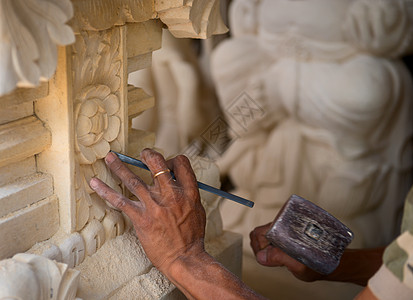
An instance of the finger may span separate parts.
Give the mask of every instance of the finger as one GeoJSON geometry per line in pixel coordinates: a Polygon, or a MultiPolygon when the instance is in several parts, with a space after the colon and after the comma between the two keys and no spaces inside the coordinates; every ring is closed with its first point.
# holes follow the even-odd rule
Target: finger
{"type": "Polygon", "coordinates": [[[174,173],[177,182],[185,191],[191,193],[195,193],[191,196],[196,196],[196,194],[199,194],[199,190],[196,177],[189,160],[185,155],[179,155],[172,159],[167,161],[167,164],[174,173]]]}
{"type": "Polygon", "coordinates": [[[291,272],[296,275],[298,275],[304,273],[307,268],[306,266],[280,249],[281,248],[270,246],[268,247],[267,248],[267,254],[266,265],[269,266],[286,266],[290,272],[291,272]]]}
{"type": "Polygon", "coordinates": [[[125,185],[128,189],[130,191],[136,196],[137,196],[139,200],[146,202],[150,199],[150,195],[146,184],[135,174],[127,167],[126,167],[114,153],[109,152],[105,158],[106,163],[110,169],[125,185]]]}
{"type": "Polygon", "coordinates": [[[267,247],[270,243],[266,237],[266,234],[270,228],[272,223],[269,223],[255,228],[250,234],[250,244],[254,252],[254,254],[257,254],[257,252],[267,247]]]}
{"type": "Polygon", "coordinates": [[[287,255],[278,248],[271,246],[269,246],[257,252],[256,257],[257,262],[265,266],[269,266],[273,267],[284,266],[284,255],[287,255]]]}
{"type": "Polygon", "coordinates": [[[136,213],[140,213],[144,207],[141,202],[135,202],[128,199],[124,196],[111,188],[99,179],[97,178],[92,178],[90,181],[90,186],[99,196],[107,201],[116,208],[124,212],[129,218],[133,219],[133,217],[136,213]]]}
{"type": "MultiPolygon", "coordinates": [[[[166,162],[164,158],[161,154],[156,151],[146,148],[141,153],[141,158],[143,162],[147,165],[153,175],[155,175],[159,172],[165,171],[169,169],[166,162]]],[[[154,176],[154,182],[155,186],[161,190],[167,188],[172,188],[172,182],[173,184],[172,176],[170,172],[165,172],[157,176],[154,176]]]]}

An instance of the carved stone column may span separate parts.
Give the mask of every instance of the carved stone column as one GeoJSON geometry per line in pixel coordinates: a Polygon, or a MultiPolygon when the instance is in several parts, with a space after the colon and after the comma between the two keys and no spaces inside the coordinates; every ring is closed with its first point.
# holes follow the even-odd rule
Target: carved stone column
{"type": "MultiPolygon", "coordinates": [[[[172,4],[147,0],[74,0],[70,1],[38,0],[6,0],[0,3],[0,31],[5,39],[0,39],[0,130],[0,244],[0,259],[8,258],[19,252],[27,252],[44,256],[17,256],[1,263],[8,266],[17,266],[24,272],[32,272],[45,283],[55,275],[44,275],[42,269],[36,269],[36,262],[41,261],[60,270],[62,279],[57,285],[70,287],[70,300],[76,296],[77,279],[80,278],[77,296],[86,299],[124,299],[126,294],[132,292],[137,298],[154,299],[177,299],[183,295],[151,265],[135,237],[130,231],[129,220],[120,212],[110,207],[91,190],[88,183],[92,177],[98,177],[116,190],[127,193],[117,180],[111,176],[103,160],[110,149],[136,157],[144,147],[153,147],[155,137],[153,133],[131,128],[131,120],[155,104],[154,98],[138,87],[128,85],[128,74],[150,66],[152,52],[161,48],[162,21],[182,37],[203,38],[226,30],[219,18],[216,1],[183,1],[172,4]],[[80,272],[66,272],[66,268],[76,268],[80,272]]],[[[235,272],[240,272],[240,236],[218,230],[211,237],[206,249],[235,272]]],[[[142,178],[148,178],[148,174],[134,169],[142,178]]],[[[211,177],[217,179],[218,173],[213,170],[211,177]]],[[[2,273],[0,285],[8,276],[2,273]]],[[[61,299],[55,292],[52,299],[61,299]]],[[[33,298],[43,300],[44,294],[33,298]]]]}

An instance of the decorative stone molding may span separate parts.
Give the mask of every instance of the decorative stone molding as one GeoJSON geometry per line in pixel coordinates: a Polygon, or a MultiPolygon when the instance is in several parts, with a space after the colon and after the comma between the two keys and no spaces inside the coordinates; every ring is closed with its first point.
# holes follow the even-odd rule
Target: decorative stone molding
{"type": "Polygon", "coordinates": [[[65,24],[73,15],[72,5],[69,0],[54,1],[50,0],[5,0],[0,2],[0,34],[1,38],[0,49],[0,96],[9,93],[17,86],[34,86],[38,85],[41,78],[49,79],[55,72],[57,61],[57,45],[67,45],[74,42],[74,35],[72,29],[65,24]]]}
{"type": "Polygon", "coordinates": [[[92,0],[88,1],[82,0],[72,0],[74,8],[74,18],[68,23],[76,33],[78,33],[83,30],[96,31],[106,30],[116,25],[124,25],[127,23],[143,22],[152,19],[156,16],[154,9],[153,0],[92,0]]]}
{"type": "Polygon", "coordinates": [[[194,0],[166,1],[154,0],[89,0],[73,0],[71,4],[69,0],[56,1],[50,0],[5,0],[0,3],[0,31],[2,38],[0,45],[0,96],[9,93],[18,86],[29,87],[37,86],[41,78],[48,79],[55,73],[57,61],[57,45],[69,45],[75,41],[74,32],[79,33],[86,30],[93,31],[100,31],[108,29],[116,25],[124,25],[130,23],[143,22],[158,17],[166,24],[173,35],[177,37],[205,39],[215,34],[221,34],[228,31],[219,12],[219,0],[200,1],[194,0]],[[71,26],[65,25],[66,21],[71,26]]]}
{"type": "Polygon", "coordinates": [[[9,259],[0,261],[0,299],[22,299],[35,300],[39,299],[62,300],[71,300],[75,298],[80,277],[80,272],[76,270],[71,269],[65,264],[54,261],[42,256],[31,254],[20,253],[9,259]]]}
{"type": "Polygon", "coordinates": [[[223,21],[219,9],[219,0],[195,1],[197,0],[183,0],[171,1],[155,0],[155,8],[162,22],[166,24],[169,30],[175,37],[182,38],[198,38],[205,39],[213,35],[226,33],[228,30],[223,21]]]}
{"type": "MultiPolygon", "coordinates": [[[[128,73],[151,66],[152,52],[161,47],[162,25],[153,0],[5,0],[0,3],[0,85],[0,136],[5,143],[0,143],[0,202],[0,236],[5,238],[0,244],[0,259],[7,259],[20,252],[43,255],[43,265],[51,270],[53,278],[45,283],[62,278],[63,284],[44,289],[45,293],[39,292],[43,287],[43,279],[39,280],[40,285],[32,286],[30,280],[37,280],[37,256],[31,256],[17,262],[23,271],[11,278],[28,279],[26,290],[9,293],[6,297],[23,294],[22,298],[45,299],[74,299],[75,295],[101,295],[106,298],[133,290],[135,294],[150,286],[155,296],[173,300],[180,292],[165,280],[158,281],[160,275],[149,271],[153,268],[143,251],[136,251],[137,240],[130,232],[131,222],[123,214],[111,207],[88,186],[91,177],[97,177],[119,192],[126,194],[119,181],[112,176],[102,159],[110,149],[136,157],[143,148],[153,147],[155,138],[153,132],[132,129],[130,120],[154,105],[155,99],[137,87],[128,87],[128,73]],[[17,85],[32,86],[54,74],[52,79],[36,88],[20,88],[4,96],[17,85]],[[81,288],[77,289],[78,273],[66,272],[68,266],[82,271],[81,288]],[[98,265],[107,266],[104,279],[98,265]],[[48,263],[46,258],[55,260],[56,268],[48,263]],[[75,42],[72,46],[60,47],[55,45],[65,45],[75,42]],[[61,274],[54,272],[57,267],[61,274]]],[[[175,13],[164,7],[162,12],[165,22],[184,35],[205,37],[221,23],[215,22],[217,1],[194,1],[173,6],[183,13],[184,18],[177,22],[167,19],[175,13]]],[[[214,199],[206,213],[215,221],[208,223],[208,228],[212,228],[208,241],[218,241],[213,248],[219,254],[231,249],[231,264],[239,265],[239,254],[235,259],[233,253],[240,250],[240,237],[229,239],[223,233],[217,208],[218,200],[214,199]]],[[[0,261],[0,294],[10,292],[9,268],[3,275],[0,261]]],[[[137,174],[149,182],[150,173],[134,169],[137,174]]],[[[218,180],[217,172],[211,184],[218,180]]],[[[15,257],[10,263],[16,266],[15,257]]],[[[83,299],[97,299],[92,296],[83,299]]]]}

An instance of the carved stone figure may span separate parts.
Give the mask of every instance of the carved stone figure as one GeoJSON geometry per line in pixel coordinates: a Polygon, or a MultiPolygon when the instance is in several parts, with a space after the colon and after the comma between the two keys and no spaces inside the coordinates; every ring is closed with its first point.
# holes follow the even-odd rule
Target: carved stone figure
{"type": "Polygon", "coordinates": [[[244,245],[248,248],[248,234],[255,226],[272,221],[281,205],[294,193],[313,201],[343,221],[356,234],[352,247],[370,247],[383,245],[391,241],[396,234],[403,200],[412,182],[412,154],[413,112],[411,99],[413,95],[411,76],[399,58],[412,48],[412,7],[409,1],[328,0],[294,1],[280,0],[235,0],[231,6],[230,17],[232,38],[220,44],[213,54],[212,70],[221,104],[233,136],[233,142],[219,162],[221,172],[231,178],[237,193],[256,202],[253,211],[224,202],[222,212],[225,228],[244,233],[244,245]]]}
{"type": "Polygon", "coordinates": [[[411,182],[412,155],[411,140],[413,129],[410,121],[413,115],[410,98],[413,94],[411,77],[404,65],[397,59],[411,47],[412,25],[405,1],[371,1],[367,0],[341,1],[314,0],[310,1],[256,1],[240,0],[233,3],[231,14],[234,37],[218,47],[214,54],[212,68],[221,103],[231,127],[239,134],[219,163],[222,172],[228,174],[241,194],[256,201],[255,211],[240,210],[224,218],[233,229],[240,225],[246,233],[253,225],[272,220],[277,210],[293,192],[317,203],[347,223],[355,232],[355,241],[358,246],[378,246],[390,241],[397,229],[397,219],[402,200],[411,182]],[[237,105],[237,97],[244,92],[249,98],[250,110],[244,104],[244,118],[249,120],[242,129],[231,105],[237,105]],[[253,105],[265,111],[263,115],[253,114],[253,105]]]}

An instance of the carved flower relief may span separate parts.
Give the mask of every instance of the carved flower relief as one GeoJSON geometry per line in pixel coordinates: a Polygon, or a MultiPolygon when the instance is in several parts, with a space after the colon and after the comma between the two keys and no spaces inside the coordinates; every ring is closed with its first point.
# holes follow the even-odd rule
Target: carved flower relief
{"type": "Polygon", "coordinates": [[[89,183],[91,178],[96,177],[121,194],[122,190],[120,186],[120,181],[115,180],[111,175],[103,160],[97,160],[96,162],[90,165],[83,165],[76,163],[75,175],[76,205],[76,231],[80,231],[87,223],[94,219],[101,221],[109,208],[106,202],[102,199],[90,188],[89,183]]]}
{"type": "Polygon", "coordinates": [[[77,100],[75,111],[75,118],[76,134],[75,143],[76,149],[79,154],[79,162],[82,164],[92,164],[98,159],[104,158],[111,148],[111,142],[116,149],[120,148],[120,143],[116,140],[120,132],[121,120],[115,115],[118,111],[120,107],[118,97],[112,93],[109,87],[104,85],[98,85],[86,88],[77,100]]]}
{"type": "Polygon", "coordinates": [[[88,183],[92,177],[97,177],[116,190],[121,191],[119,183],[114,180],[102,159],[104,158],[111,148],[118,151],[121,149],[118,137],[120,132],[121,124],[120,118],[116,115],[119,111],[120,105],[118,98],[107,85],[95,85],[84,88],[81,93],[76,99],[75,106],[75,147],[77,154],[77,158],[75,174],[76,190],[76,230],[81,230],[89,220],[96,218],[98,219],[105,215],[106,206],[103,200],[94,198],[94,191],[90,188],[88,183]],[[98,200],[103,203],[95,203],[98,200]]]}

